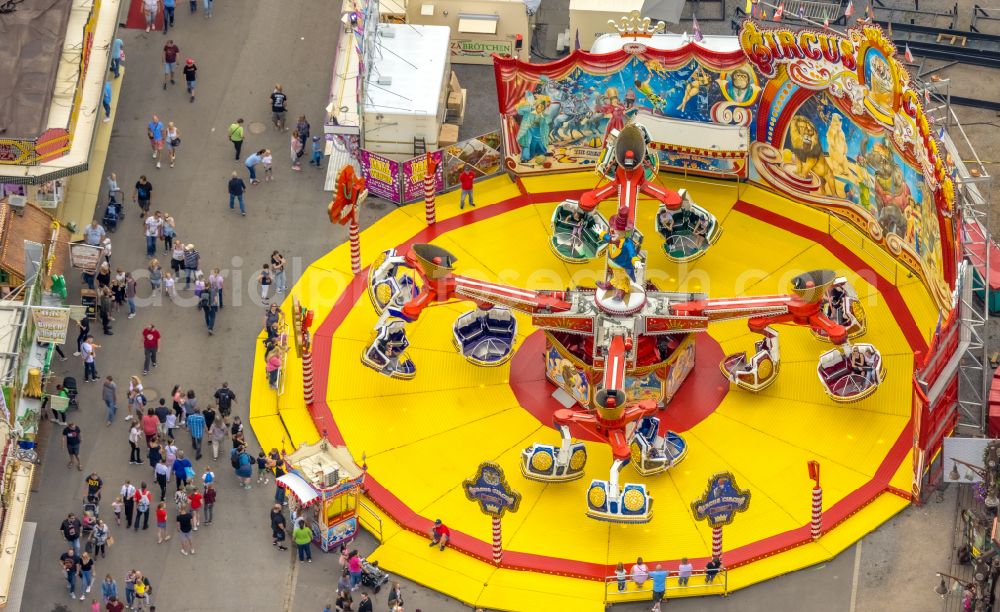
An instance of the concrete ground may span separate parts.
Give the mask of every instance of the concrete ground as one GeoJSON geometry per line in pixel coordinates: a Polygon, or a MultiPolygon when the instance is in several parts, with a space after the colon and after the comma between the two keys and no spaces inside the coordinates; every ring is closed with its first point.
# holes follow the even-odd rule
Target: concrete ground
{"type": "MultiPolygon", "coordinates": [[[[174,215],[180,240],[194,243],[203,256],[203,268],[222,267],[227,277],[226,308],[219,313],[216,336],[208,337],[189,290],[174,304],[151,298],[143,282],[138,316],[131,321],[120,313],[111,338],[98,334],[100,375],[113,374],[120,386],[141,368],[140,329],[151,321],[163,331],[160,366],[143,379],[152,403],[178,385],[195,389],[203,406],[221,381],[228,381],[239,397],[234,412],[246,419],[253,345],[263,317],[254,278],[273,248],[289,257],[291,284],[304,266],[346,238],[346,231],[323,221],[328,195],[322,191],[323,172],[306,166],[300,174],[289,170],[287,136],[270,128],[268,96],[275,82],[284,83],[293,116],[304,112],[319,132],[336,40],[331,3],[314,0],[286,3],[247,0],[239,5],[219,2],[210,21],[179,6],[176,29],[169,34],[181,48],[181,58],[194,57],[199,65],[198,100],[189,104],[180,83],[163,92],[160,56],[164,35],[122,29],[128,61],[106,172],[115,171],[128,188],[144,173],[154,185],[153,207],[174,215]],[[250,189],[247,218],[226,209],[226,181],[233,170],[245,175],[244,167],[234,161],[225,128],[238,117],[245,117],[249,129],[243,155],[266,146],[275,152],[275,182],[250,189]],[[183,139],[176,168],[155,169],[143,128],[152,112],[178,125],[183,139]]],[[[176,539],[157,546],[154,534],[111,527],[117,543],[95,567],[98,580],[110,572],[120,584],[127,568],[139,568],[151,578],[159,610],[270,610],[318,612],[334,598],[336,558],[318,553],[314,563],[300,565],[270,546],[268,516],[274,484],[248,491],[237,488],[227,460],[195,462],[199,471],[211,464],[218,476],[217,522],[196,533],[196,557],[181,556],[176,539]]],[[[823,612],[897,610],[920,612],[940,609],[941,601],[933,594],[934,572],[949,568],[955,497],[953,490],[921,507],[911,507],[829,562],[720,598],[675,601],[671,609],[758,612],[781,609],[823,612]]],[[[70,601],[55,563],[66,545],[56,528],[68,512],[80,512],[84,475],[95,469],[105,480],[104,518],[111,517],[110,501],[125,479],[153,481],[150,468],[128,465],[127,425],[120,418],[105,428],[99,385],[81,385],[81,411],[70,415],[83,429],[83,472],[65,469],[57,431],[48,442],[27,518],[38,525],[21,610],[82,610],[84,602],[70,601]]],[[[461,137],[470,137],[497,127],[495,89],[489,67],[457,66],[460,80],[474,93],[461,137]]],[[[114,236],[114,265],[141,273],[146,266],[138,210],[132,206],[123,225],[114,236]]],[[[407,609],[446,612],[469,609],[462,604],[403,580],[407,609]]],[[[984,159],[995,159],[995,118],[969,113],[981,127],[970,134],[984,159]]],[[[82,365],[73,357],[56,367],[57,377],[69,373],[82,380],[82,365]]],[[[364,226],[386,212],[387,205],[375,201],[362,212],[364,226]]],[[[357,543],[362,555],[374,549],[375,541],[365,534],[357,543]]],[[[375,597],[376,610],[386,610],[385,592],[375,597]]],[[[178,437],[181,449],[191,449],[182,432],[178,437]]],[[[80,282],[73,277],[70,290],[75,296],[80,282]]],[[[632,603],[621,610],[646,609],[632,603]]],[[[247,429],[251,449],[256,441],[247,429]]]]}

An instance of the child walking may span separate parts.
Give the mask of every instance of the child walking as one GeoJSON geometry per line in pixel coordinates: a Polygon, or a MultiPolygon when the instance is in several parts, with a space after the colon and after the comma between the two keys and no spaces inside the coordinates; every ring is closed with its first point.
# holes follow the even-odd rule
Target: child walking
{"type": "Polygon", "coordinates": [[[175,278],[171,272],[166,272],[164,275],[162,280],[163,284],[163,289],[165,294],[172,299],[176,297],[175,284],[175,278]]]}
{"type": "Polygon", "coordinates": [[[112,509],[115,516],[116,526],[120,526],[123,507],[123,501],[121,495],[114,500],[112,504],[112,509]]]}
{"type": "Polygon", "coordinates": [[[311,139],[312,144],[311,147],[311,158],[309,163],[319,168],[322,164],[323,152],[323,143],[318,135],[314,135],[311,139]]]}
{"type": "Polygon", "coordinates": [[[262,157],[261,162],[264,167],[264,181],[269,182],[273,180],[273,169],[272,171],[273,157],[271,151],[267,149],[262,157]]]}
{"type": "Polygon", "coordinates": [[[257,482],[260,483],[267,484],[269,480],[268,473],[268,468],[267,464],[268,460],[265,453],[262,449],[257,457],[258,477],[257,482]]]}

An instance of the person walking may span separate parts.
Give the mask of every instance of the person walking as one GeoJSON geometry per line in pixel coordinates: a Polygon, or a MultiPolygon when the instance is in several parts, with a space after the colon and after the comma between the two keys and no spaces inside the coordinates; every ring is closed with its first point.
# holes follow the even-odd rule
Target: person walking
{"type": "Polygon", "coordinates": [[[146,375],[150,367],[156,367],[157,363],[157,355],[160,338],[160,333],[156,328],[155,324],[150,323],[142,330],[142,335],[144,351],[144,363],[142,373],[146,375]]]}
{"type": "Polygon", "coordinates": [[[213,0],[203,0],[203,4],[205,15],[205,19],[210,18],[214,15],[212,14],[213,4],[213,0]]]}
{"type": "Polygon", "coordinates": [[[157,437],[159,428],[159,421],[153,409],[147,409],[145,414],[140,418],[135,420],[141,421],[141,425],[142,431],[146,439],[147,446],[151,446],[157,437]]]}
{"type": "Polygon", "coordinates": [[[274,90],[270,96],[272,115],[272,120],[275,126],[280,131],[286,130],[285,123],[287,104],[287,95],[283,92],[283,88],[281,84],[276,84],[274,90]]]}
{"type": "Polygon", "coordinates": [[[84,228],[84,240],[85,244],[93,246],[100,246],[102,243],[106,235],[106,231],[104,227],[98,223],[97,219],[93,219],[91,224],[84,228]]]}
{"type": "MultiPolygon", "coordinates": [[[[235,149],[235,160],[239,161],[244,138],[244,118],[238,118],[234,123],[229,126],[228,130],[229,138],[235,149]]],[[[254,178],[251,172],[251,179],[254,178]]]]}
{"type": "Polygon", "coordinates": [[[115,38],[112,44],[110,58],[110,69],[116,79],[120,77],[120,71],[121,65],[124,60],[124,44],[121,38],[115,38]]]}
{"type": "Polygon", "coordinates": [[[174,18],[175,14],[176,0],[162,0],[162,4],[164,9],[163,26],[163,34],[166,35],[169,29],[174,27],[174,18]]]}
{"type": "Polygon", "coordinates": [[[313,533],[311,528],[307,527],[304,520],[299,520],[296,527],[293,531],[293,538],[298,550],[298,558],[300,562],[304,561],[312,563],[311,549],[311,545],[313,537],[313,533]]]}
{"type": "Polygon", "coordinates": [[[216,401],[220,415],[227,420],[230,415],[233,403],[236,401],[236,395],[229,387],[227,382],[223,382],[221,387],[217,389],[213,396],[216,401]]]}
{"type": "Polygon", "coordinates": [[[92,336],[88,336],[80,346],[81,352],[81,357],[84,363],[84,382],[97,381],[96,358],[96,351],[102,347],[95,343],[92,336]]]}
{"type": "Polygon", "coordinates": [[[167,40],[163,48],[164,75],[163,80],[163,89],[167,90],[168,80],[170,84],[175,84],[175,73],[177,58],[179,51],[179,47],[175,44],[173,40],[167,40]]]}
{"type": "Polygon", "coordinates": [[[208,278],[209,288],[217,293],[217,297],[218,307],[220,310],[224,307],[223,300],[224,279],[220,272],[219,268],[213,268],[208,278]]]}
{"type": "Polygon", "coordinates": [[[60,556],[60,566],[63,571],[68,586],[70,599],[76,599],[75,593],[77,572],[80,559],[79,555],[74,548],[70,548],[60,556]]]}
{"type": "Polygon", "coordinates": [[[170,263],[174,278],[180,278],[184,263],[184,242],[175,236],[171,249],[171,263],[170,263]]]}
{"type": "Polygon", "coordinates": [[[241,215],[246,216],[244,194],[247,186],[234,170],[228,183],[229,203],[229,209],[234,210],[235,201],[238,199],[241,215]]]}
{"type": "Polygon", "coordinates": [[[292,164],[292,169],[296,171],[301,171],[299,159],[303,155],[304,145],[300,137],[300,133],[296,130],[293,130],[290,140],[290,152],[292,164]]]}
{"type": "Polygon", "coordinates": [[[264,263],[262,269],[258,274],[258,281],[260,288],[262,303],[267,304],[268,302],[268,295],[270,286],[272,283],[272,279],[270,267],[269,263],[264,263]]]}
{"type": "Polygon", "coordinates": [[[176,516],[176,521],[178,525],[178,531],[180,535],[181,551],[186,557],[189,554],[195,554],[193,539],[193,517],[189,506],[184,506],[180,513],[176,516]]]}
{"type": "Polygon", "coordinates": [[[184,248],[184,253],[185,289],[189,289],[191,285],[191,281],[199,268],[200,259],[200,255],[193,244],[187,244],[184,248]]]}
{"type": "Polygon", "coordinates": [[[195,100],[195,92],[197,79],[196,74],[198,69],[193,58],[187,58],[185,66],[183,70],[186,82],[187,93],[189,94],[189,102],[193,103],[195,100]]]}
{"type": "Polygon", "coordinates": [[[136,514],[134,520],[134,530],[139,531],[140,517],[143,523],[142,530],[148,529],[149,512],[152,501],[152,493],[148,490],[146,482],[142,482],[139,489],[135,494],[136,510],[136,514]]]}
{"type": "Polygon", "coordinates": [[[81,580],[81,587],[83,590],[79,598],[82,602],[85,598],[85,595],[91,591],[93,580],[94,561],[88,552],[84,551],[80,556],[78,563],[79,573],[81,580]]]}
{"type": "Polygon", "coordinates": [[[248,490],[251,489],[250,480],[252,476],[252,465],[253,461],[249,454],[245,451],[245,447],[241,445],[233,449],[232,453],[235,457],[234,461],[236,470],[236,475],[241,481],[244,488],[248,490]]]}
{"type": "Polygon", "coordinates": [[[117,601],[118,593],[118,587],[116,582],[113,578],[111,574],[107,574],[101,585],[102,597],[102,604],[107,606],[110,601],[113,600],[117,601]]]}
{"type": "Polygon", "coordinates": [[[160,211],[154,211],[145,218],[144,223],[144,232],[146,244],[146,254],[147,258],[151,258],[155,256],[157,248],[157,238],[159,237],[162,224],[162,219],[160,211]]]}
{"type": "MultiPolygon", "coordinates": [[[[151,203],[151,198],[153,187],[145,175],[141,175],[134,187],[133,201],[137,203],[144,215],[148,214],[151,203]]],[[[156,157],[156,153],[154,153],[154,158],[156,157]]],[[[139,218],[144,219],[144,217],[139,218]]]]}
{"type": "Polygon", "coordinates": [[[203,312],[207,329],[209,335],[214,335],[214,326],[218,309],[218,291],[209,288],[202,291],[200,298],[200,306],[203,312]]]}
{"type": "Polygon", "coordinates": [[[168,478],[170,473],[170,470],[166,463],[164,458],[160,457],[157,461],[154,470],[156,481],[161,490],[160,502],[165,501],[165,497],[168,478]]]}
{"type": "Polygon", "coordinates": [[[285,273],[286,261],[282,254],[278,251],[274,250],[270,258],[270,265],[274,277],[275,291],[277,293],[281,293],[285,291],[286,287],[286,280],[285,273]]]}
{"type": "Polygon", "coordinates": [[[200,411],[195,409],[193,414],[188,415],[187,421],[188,427],[192,442],[192,447],[195,452],[195,461],[200,460],[202,456],[202,443],[205,431],[205,421],[204,417],[200,411]]]}
{"type": "Polygon", "coordinates": [[[120,495],[123,501],[124,507],[124,513],[126,521],[126,527],[127,529],[132,527],[133,516],[135,505],[136,488],[132,485],[130,480],[126,480],[120,491],[120,495]]]}
{"type": "Polygon", "coordinates": [[[162,226],[161,236],[164,243],[164,252],[167,253],[171,252],[173,246],[173,242],[176,235],[176,224],[174,218],[167,213],[163,213],[164,222],[162,226]]]}
{"type": "Polygon", "coordinates": [[[124,289],[125,299],[129,309],[128,319],[134,318],[136,314],[136,305],[135,301],[137,293],[136,281],[130,272],[125,273],[124,289]]]}
{"type": "Polygon", "coordinates": [[[126,605],[129,610],[134,610],[135,596],[135,587],[137,570],[131,569],[127,571],[124,580],[124,586],[126,602],[126,605]]]}
{"type": "Polygon", "coordinates": [[[295,129],[299,133],[299,138],[303,148],[304,148],[310,137],[310,125],[305,116],[306,115],[300,115],[297,122],[295,129]]]}
{"type": "Polygon", "coordinates": [[[111,375],[105,377],[102,388],[102,399],[106,405],[107,413],[106,426],[111,426],[116,414],[116,398],[117,386],[111,375]]]}
{"type": "Polygon", "coordinates": [[[170,535],[166,533],[167,521],[167,514],[166,503],[162,500],[157,504],[156,515],[157,537],[157,543],[159,544],[170,539],[170,535]]]}
{"type": "Polygon", "coordinates": [[[212,451],[213,459],[217,461],[220,447],[226,435],[226,428],[220,420],[216,420],[209,428],[208,436],[212,451]]]}
{"type": "Polygon", "coordinates": [[[175,168],[176,151],[181,142],[179,130],[174,123],[171,121],[167,123],[166,138],[166,145],[171,168],[175,168]]]}
{"type": "Polygon", "coordinates": [[[106,548],[109,542],[110,537],[108,525],[101,519],[97,519],[93,532],[94,544],[94,554],[95,558],[99,553],[102,558],[106,558],[106,548]]]}
{"type": "Polygon", "coordinates": [[[350,577],[350,591],[356,591],[361,580],[362,572],[361,556],[354,550],[349,554],[348,565],[348,569],[350,577]]]}
{"type": "Polygon", "coordinates": [[[473,190],[475,175],[470,165],[466,164],[463,171],[459,175],[459,179],[461,187],[460,205],[460,209],[464,209],[466,198],[468,200],[470,207],[475,207],[473,194],[473,190]]]}
{"type": "Polygon", "coordinates": [[[217,497],[217,492],[212,481],[205,484],[204,501],[204,512],[205,524],[211,524],[213,520],[213,513],[214,507],[217,497]]]}
{"type": "MultiPolygon", "coordinates": [[[[112,326],[109,324],[116,319],[112,316],[114,303],[112,290],[110,285],[104,285],[98,291],[99,295],[97,308],[102,325],[102,330],[105,335],[113,335],[112,326]]],[[[102,269],[105,265],[106,264],[102,264],[102,269]]],[[[83,382],[91,382],[87,380],[83,382]]]]}
{"type": "Polygon", "coordinates": [[[176,489],[180,490],[189,483],[193,475],[192,463],[186,458],[183,451],[177,451],[176,458],[173,463],[172,468],[176,481],[176,489]]]}
{"type": "Polygon", "coordinates": [[[153,153],[152,158],[156,160],[156,168],[160,168],[159,153],[164,148],[165,129],[164,125],[159,119],[157,115],[153,114],[150,122],[147,127],[147,133],[153,153]]]}
{"type": "Polygon", "coordinates": [[[256,179],[256,165],[262,163],[264,154],[268,151],[266,149],[262,149],[252,154],[245,160],[245,164],[248,170],[251,186],[255,186],[259,184],[260,181],[256,179]]]}
{"type": "Polygon", "coordinates": [[[66,519],[63,520],[60,526],[60,530],[66,540],[72,548],[75,554],[79,555],[80,549],[80,541],[82,526],[81,522],[74,513],[69,513],[66,519]]]}
{"type": "Polygon", "coordinates": [[[78,471],[82,471],[79,455],[81,442],[81,429],[73,422],[69,422],[62,431],[63,440],[69,457],[67,468],[71,468],[75,462],[78,471]]]}
{"type": "Polygon", "coordinates": [[[106,115],[102,120],[102,122],[106,123],[110,121],[111,111],[111,104],[113,96],[112,87],[110,81],[106,81],[104,85],[102,96],[102,106],[106,115]]]}
{"type": "Polygon", "coordinates": [[[277,547],[280,550],[287,550],[287,548],[283,543],[286,539],[287,535],[286,530],[286,524],[281,505],[275,503],[270,513],[270,520],[273,540],[272,545],[277,547]]]}
{"type": "Polygon", "coordinates": [[[129,461],[130,465],[142,465],[139,443],[143,436],[139,421],[133,420],[129,432],[128,439],[130,446],[130,457],[129,461]]]}
{"type": "Polygon", "coordinates": [[[204,497],[202,493],[193,485],[189,485],[186,487],[187,495],[187,502],[189,505],[192,513],[194,528],[193,526],[194,531],[197,531],[201,522],[199,510],[202,509],[204,497]]]}
{"type": "Polygon", "coordinates": [[[142,0],[142,7],[143,13],[145,20],[146,26],[145,30],[148,34],[155,25],[155,21],[158,10],[160,0],[142,0]]]}

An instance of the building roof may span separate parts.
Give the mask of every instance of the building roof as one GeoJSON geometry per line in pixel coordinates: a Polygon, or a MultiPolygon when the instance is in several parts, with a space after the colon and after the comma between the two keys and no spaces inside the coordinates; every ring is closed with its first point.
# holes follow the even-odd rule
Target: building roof
{"type": "Polygon", "coordinates": [[[62,57],[62,48],[73,3],[65,0],[24,0],[14,4],[12,12],[0,12],[0,83],[5,84],[0,89],[0,136],[7,138],[36,138],[46,130],[52,94],[55,88],[57,71],[62,57]]]}
{"type": "Polygon", "coordinates": [[[446,26],[380,24],[372,67],[366,89],[365,112],[389,115],[408,114],[428,116],[435,116],[440,106],[440,97],[446,74],[449,58],[450,28],[446,26]],[[379,78],[391,77],[391,84],[383,85],[379,83],[379,78]]]}
{"type": "MultiPolygon", "coordinates": [[[[32,204],[28,204],[23,207],[23,214],[17,214],[6,202],[0,204],[0,268],[21,283],[24,279],[24,239],[40,243],[47,248],[52,235],[52,223],[55,219],[45,211],[32,204]]],[[[67,230],[60,228],[51,274],[63,274],[68,261],[68,244],[71,238],[67,230]]]]}
{"type": "Polygon", "coordinates": [[[602,35],[595,40],[590,50],[591,53],[608,53],[619,50],[625,43],[639,43],[649,48],[661,50],[677,50],[690,43],[718,52],[725,52],[740,50],[739,38],[735,36],[713,35],[704,35],[702,41],[694,42],[690,34],[685,33],[681,34],[671,33],[657,34],[647,38],[636,38],[613,33],[602,35]]]}

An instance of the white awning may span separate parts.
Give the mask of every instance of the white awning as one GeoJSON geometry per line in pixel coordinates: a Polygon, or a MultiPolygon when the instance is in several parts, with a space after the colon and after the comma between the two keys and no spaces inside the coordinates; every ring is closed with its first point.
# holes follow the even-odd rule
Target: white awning
{"type": "Polygon", "coordinates": [[[277,480],[277,484],[285,488],[299,503],[301,507],[305,508],[318,502],[321,498],[320,494],[307,482],[299,476],[293,473],[289,473],[281,476],[277,480]]]}

